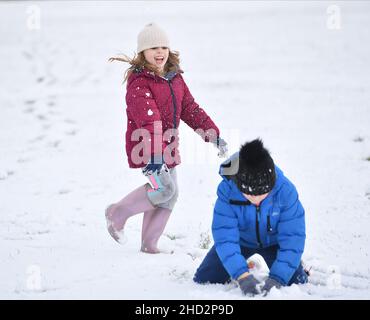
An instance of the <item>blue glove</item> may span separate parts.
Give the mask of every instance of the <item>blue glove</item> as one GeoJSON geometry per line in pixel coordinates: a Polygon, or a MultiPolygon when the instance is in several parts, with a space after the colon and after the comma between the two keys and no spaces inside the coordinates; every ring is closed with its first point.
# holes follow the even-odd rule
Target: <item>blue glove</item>
{"type": "Polygon", "coordinates": [[[260,293],[257,288],[257,286],[259,283],[257,279],[252,275],[248,275],[248,276],[239,280],[238,281],[240,288],[245,295],[256,295],[260,293]]]}
{"type": "Polygon", "coordinates": [[[274,279],[273,279],[269,277],[265,282],[265,283],[261,291],[265,294],[263,295],[266,296],[270,291],[273,287],[280,289],[282,286],[282,284],[274,279]]]}
{"type": "Polygon", "coordinates": [[[151,159],[147,165],[142,169],[142,173],[146,176],[150,175],[156,172],[160,172],[164,163],[163,155],[156,155],[152,154],[151,157],[151,159]]]}
{"type": "Polygon", "coordinates": [[[220,158],[227,157],[228,148],[227,145],[226,141],[218,136],[216,140],[213,142],[216,147],[219,151],[218,155],[220,158]]]}

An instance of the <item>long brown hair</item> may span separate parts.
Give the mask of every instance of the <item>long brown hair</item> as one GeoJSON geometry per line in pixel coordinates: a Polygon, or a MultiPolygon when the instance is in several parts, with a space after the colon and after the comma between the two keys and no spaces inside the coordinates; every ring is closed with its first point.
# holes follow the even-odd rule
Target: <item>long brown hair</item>
{"type": "MultiPolygon", "coordinates": [[[[135,53],[133,59],[124,54],[118,55],[120,56],[110,57],[108,60],[109,62],[118,61],[129,63],[130,67],[125,71],[124,75],[124,79],[122,83],[123,85],[132,73],[136,68],[141,68],[143,67],[153,72],[158,75],[160,75],[157,69],[146,61],[143,51],[137,54],[135,53]]],[[[180,62],[179,55],[180,55],[178,51],[173,51],[169,50],[169,54],[168,59],[165,65],[163,70],[165,74],[170,71],[175,71],[180,73],[184,73],[180,68],[180,62]]]]}

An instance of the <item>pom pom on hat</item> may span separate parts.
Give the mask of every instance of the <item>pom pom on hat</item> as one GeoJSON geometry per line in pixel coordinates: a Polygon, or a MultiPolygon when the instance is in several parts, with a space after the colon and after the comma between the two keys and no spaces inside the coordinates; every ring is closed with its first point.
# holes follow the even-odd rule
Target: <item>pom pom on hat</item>
{"type": "Polygon", "coordinates": [[[256,139],[241,146],[239,153],[239,170],[235,177],[238,187],[243,193],[253,195],[259,195],[267,193],[271,191],[275,184],[276,179],[275,166],[268,150],[264,148],[262,140],[256,139]]]}

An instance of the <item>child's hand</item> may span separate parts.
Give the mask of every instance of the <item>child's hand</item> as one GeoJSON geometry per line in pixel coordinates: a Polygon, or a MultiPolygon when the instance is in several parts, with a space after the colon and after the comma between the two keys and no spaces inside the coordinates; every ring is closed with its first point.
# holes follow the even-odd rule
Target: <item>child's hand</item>
{"type": "Polygon", "coordinates": [[[238,279],[239,286],[244,295],[248,295],[252,295],[250,296],[256,295],[260,293],[258,289],[259,281],[252,275],[250,274],[240,279],[238,279]]]}
{"type": "Polygon", "coordinates": [[[276,287],[278,289],[282,287],[282,285],[277,281],[269,277],[266,281],[262,289],[262,291],[264,294],[265,297],[270,291],[273,287],[276,287]]]}
{"type": "Polygon", "coordinates": [[[218,155],[221,158],[225,158],[227,157],[228,149],[227,144],[225,140],[219,137],[217,137],[217,139],[214,143],[214,144],[217,148],[219,150],[218,155]]]}

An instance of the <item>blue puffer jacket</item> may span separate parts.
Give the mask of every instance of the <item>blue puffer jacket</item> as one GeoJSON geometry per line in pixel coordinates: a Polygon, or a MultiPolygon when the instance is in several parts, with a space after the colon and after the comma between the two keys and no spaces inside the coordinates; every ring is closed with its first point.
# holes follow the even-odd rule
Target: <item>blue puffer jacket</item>
{"type": "Polygon", "coordinates": [[[224,175],[226,166],[234,159],[240,155],[236,153],[222,164],[219,172],[223,179],[219,185],[217,192],[218,198],[215,204],[212,227],[212,232],[217,252],[225,268],[232,278],[236,279],[243,273],[249,271],[245,258],[242,256],[240,246],[252,248],[260,248],[279,244],[278,256],[270,269],[270,276],[284,285],[288,284],[295,271],[299,266],[305,243],[305,212],[298,198],[298,194],[293,184],[286,178],[281,170],[275,166],[277,176],[274,188],[262,202],[258,208],[250,203],[239,190],[234,182],[224,175]]]}

